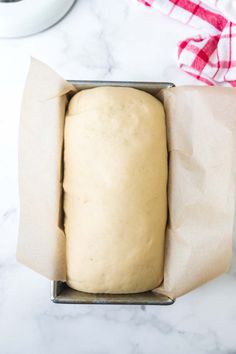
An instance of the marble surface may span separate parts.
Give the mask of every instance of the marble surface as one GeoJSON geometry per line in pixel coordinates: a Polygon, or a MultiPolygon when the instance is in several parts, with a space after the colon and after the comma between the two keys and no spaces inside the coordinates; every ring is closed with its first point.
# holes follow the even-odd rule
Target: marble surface
{"type": "Polygon", "coordinates": [[[49,281],[17,263],[15,257],[18,216],[17,166],[17,135],[21,95],[28,66],[30,55],[43,60],[67,79],[139,80],[154,81],[172,81],[176,84],[199,84],[195,80],[180,71],[175,64],[176,46],[179,40],[194,34],[194,30],[186,27],[130,0],[78,0],[72,10],[59,24],[36,36],[15,40],[0,40],[0,282],[0,354],[60,354],[64,353],[99,354],[152,354],[156,353],[167,354],[231,354],[236,353],[236,251],[235,247],[233,264],[229,273],[178,299],[175,305],[169,307],[137,306],[86,306],[56,305],[50,302],[50,294],[49,281]]]}

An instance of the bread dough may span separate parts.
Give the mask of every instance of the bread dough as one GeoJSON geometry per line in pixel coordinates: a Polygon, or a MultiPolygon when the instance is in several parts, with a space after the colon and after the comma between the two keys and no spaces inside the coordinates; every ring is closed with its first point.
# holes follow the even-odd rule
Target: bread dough
{"type": "Polygon", "coordinates": [[[65,229],[67,249],[67,283],[70,287],[81,291],[93,293],[136,293],[153,289],[159,285],[163,278],[163,264],[164,242],[167,208],[167,156],[165,118],[162,104],[148,93],[131,88],[111,87],[99,87],[79,92],[70,100],[65,124],[64,179],[64,193],[65,229]]]}

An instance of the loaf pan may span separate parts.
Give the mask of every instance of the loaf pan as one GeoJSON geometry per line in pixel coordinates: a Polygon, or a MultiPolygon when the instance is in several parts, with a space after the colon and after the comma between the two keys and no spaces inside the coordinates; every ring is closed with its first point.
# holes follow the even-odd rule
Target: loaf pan
{"type": "MultiPolygon", "coordinates": [[[[109,304],[144,305],[170,305],[174,303],[174,300],[160,294],[155,293],[151,291],[135,294],[94,294],[77,291],[69,288],[65,282],[57,281],[51,281],[51,299],[54,303],[61,304],[109,304]]],[[[166,82],[132,82],[124,81],[126,82],[118,81],[87,81],[67,80],[71,83],[80,91],[80,90],[103,86],[109,86],[130,87],[142,90],[156,96],[157,92],[163,89],[169,88],[174,86],[174,84],[166,82]]]]}

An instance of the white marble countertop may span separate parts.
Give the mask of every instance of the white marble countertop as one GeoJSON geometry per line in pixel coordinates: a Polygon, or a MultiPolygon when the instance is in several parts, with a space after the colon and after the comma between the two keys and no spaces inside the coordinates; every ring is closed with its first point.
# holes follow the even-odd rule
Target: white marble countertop
{"type": "Polygon", "coordinates": [[[177,42],[188,35],[195,34],[194,30],[186,27],[130,0],[78,0],[70,13],[56,26],[38,35],[19,40],[0,40],[0,242],[0,354],[62,354],[66,353],[97,354],[173,354],[231,354],[236,353],[236,249],[234,253],[234,263],[229,273],[178,299],[175,305],[167,307],[113,306],[90,306],[56,305],[50,302],[49,281],[17,263],[15,257],[18,215],[17,166],[17,137],[20,103],[25,77],[31,55],[47,63],[67,79],[139,80],[154,81],[171,81],[178,85],[199,83],[180,71],[177,67],[175,57],[177,42]]]}

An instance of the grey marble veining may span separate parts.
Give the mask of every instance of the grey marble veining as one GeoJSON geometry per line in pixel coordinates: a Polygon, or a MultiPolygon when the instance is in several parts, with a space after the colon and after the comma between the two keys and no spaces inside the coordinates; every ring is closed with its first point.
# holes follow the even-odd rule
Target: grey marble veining
{"type": "Polygon", "coordinates": [[[0,354],[63,354],[67,352],[71,354],[157,354],[236,354],[236,242],[234,237],[234,255],[231,270],[225,275],[178,299],[175,305],[168,307],[140,306],[94,306],[56,305],[50,302],[50,282],[15,261],[15,251],[17,236],[18,211],[17,172],[17,138],[21,96],[29,62],[30,54],[47,63],[67,79],[141,80],[152,81],[171,81],[177,84],[199,84],[194,79],[181,72],[176,66],[175,55],[178,41],[195,33],[193,29],[188,28],[130,0],[78,0],[73,9],[59,24],[39,35],[17,40],[0,40],[0,235],[0,354]]]}

